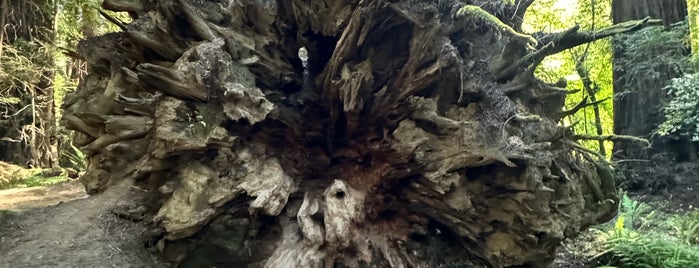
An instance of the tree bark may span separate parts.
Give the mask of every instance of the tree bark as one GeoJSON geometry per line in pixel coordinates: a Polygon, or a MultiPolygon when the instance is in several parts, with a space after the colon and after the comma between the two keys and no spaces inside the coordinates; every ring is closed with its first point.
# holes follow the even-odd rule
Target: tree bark
{"type": "Polygon", "coordinates": [[[687,5],[686,0],[612,0],[612,18],[614,23],[621,23],[626,21],[642,19],[646,17],[649,17],[657,19],[662,19],[665,24],[669,25],[675,22],[684,20],[687,15],[687,5]]]}
{"type": "MultiPolygon", "coordinates": [[[[477,1],[468,6],[459,1],[235,1],[224,3],[188,0],[160,1],[105,0],[103,8],[128,12],[136,19],[121,31],[80,42],[79,51],[91,70],[74,95],[66,98],[64,124],[76,132],[74,143],[87,153],[90,165],[81,180],[91,194],[106,191],[118,181],[132,180],[134,191],[133,205],[117,212],[125,217],[153,223],[155,243],[166,259],[183,267],[223,266],[236,267],[418,267],[444,264],[543,267],[552,259],[559,242],[594,224],[606,221],[616,215],[617,199],[612,171],[605,163],[590,156],[559,123],[566,92],[534,79],[533,68],[548,54],[596,39],[599,35],[571,30],[551,40],[516,33],[516,13],[524,12],[503,1],[477,1]]],[[[651,22],[647,19],[612,29],[620,32],[633,30],[651,22]]]]}
{"type": "MultiPolygon", "coordinates": [[[[644,85],[628,85],[622,78],[625,67],[618,64],[615,59],[614,64],[614,134],[629,135],[643,137],[649,139],[652,145],[652,151],[640,144],[631,142],[619,142],[614,144],[613,153],[615,159],[650,159],[655,154],[668,153],[668,139],[663,139],[654,134],[660,124],[665,120],[662,109],[666,94],[662,88],[666,85],[667,81],[677,75],[668,73],[666,77],[654,79],[647,78],[644,85]],[[629,93],[628,88],[634,88],[629,93]]],[[[612,15],[614,24],[643,18],[649,16],[656,19],[661,19],[666,26],[676,22],[684,20],[687,15],[687,6],[685,0],[614,0],[612,6],[612,15]]],[[[614,58],[618,59],[621,55],[621,51],[617,50],[614,53],[614,58]]]]}

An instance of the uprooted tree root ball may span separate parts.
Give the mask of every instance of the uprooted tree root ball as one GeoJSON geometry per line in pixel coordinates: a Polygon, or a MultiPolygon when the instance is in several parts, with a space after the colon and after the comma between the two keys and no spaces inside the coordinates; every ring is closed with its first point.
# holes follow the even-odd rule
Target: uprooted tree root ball
{"type": "Polygon", "coordinates": [[[216,265],[264,267],[410,267],[456,263],[502,267],[520,265],[539,267],[551,261],[561,240],[615,215],[618,200],[610,168],[576,145],[574,134],[558,124],[567,91],[534,79],[533,69],[545,56],[619,32],[633,30],[658,21],[643,20],[590,33],[574,28],[560,33],[530,36],[518,32],[528,0],[512,6],[504,1],[348,1],[207,1],[197,0],[157,1],[104,0],[103,8],[128,12],[135,20],[127,24],[112,18],[124,31],[89,39],[78,46],[91,71],[74,95],[66,99],[64,122],[76,132],[74,143],[88,154],[88,171],[81,179],[91,194],[106,191],[118,181],[132,180],[137,206],[120,214],[153,223],[157,248],[170,261],[189,268],[216,265]]]}

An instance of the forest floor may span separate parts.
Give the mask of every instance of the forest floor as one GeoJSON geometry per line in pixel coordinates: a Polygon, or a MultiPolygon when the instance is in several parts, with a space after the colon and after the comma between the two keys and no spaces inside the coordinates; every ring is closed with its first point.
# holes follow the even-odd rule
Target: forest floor
{"type": "MultiPolygon", "coordinates": [[[[699,213],[699,164],[693,163],[682,163],[661,172],[672,174],[675,185],[671,188],[651,193],[647,192],[631,192],[627,194],[629,200],[637,203],[629,204],[625,209],[623,199],[619,214],[627,218],[638,218],[638,226],[627,228],[640,235],[644,236],[669,238],[669,243],[674,244],[678,235],[676,219],[699,213]]],[[[566,240],[558,250],[557,257],[551,268],[575,268],[614,267],[604,259],[610,259],[610,252],[607,248],[605,238],[615,227],[618,217],[607,223],[592,227],[575,238],[566,240]]],[[[695,226],[699,225],[695,216],[695,226]]]]}
{"type": "Polygon", "coordinates": [[[24,188],[17,188],[4,190],[0,190],[0,210],[25,210],[33,208],[39,208],[59,204],[59,203],[88,197],[82,185],[78,180],[46,186],[24,188]]]}
{"type": "MultiPolygon", "coordinates": [[[[116,207],[128,206],[130,189],[127,183],[111,188],[109,192],[87,197],[81,184],[77,180],[48,186],[4,190],[0,191],[0,261],[0,268],[45,267],[167,267],[149,251],[144,248],[145,242],[142,235],[146,230],[145,226],[118,217],[111,212],[116,207]]],[[[699,187],[699,166],[683,167],[683,172],[677,172],[676,186],[672,189],[655,194],[631,193],[632,198],[650,206],[648,211],[660,211],[666,215],[679,215],[699,208],[699,197],[695,194],[699,187]]],[[[614,222],[593,227],[576,238],[566,241],[559,249],[558,257],[551,267],[560,268],[569,268],[596,267],[604,263],[594,263],[604,252],[600,234],[612,228],[614,222]]]]}
{"type": "Polygon", "coordinates": [[[81,185],[76,181],[57,185],[0,191],[0,261],[1,268],[45,267],[167,267],[145,248],[142,234],[147,231],[145,226],[119,218],[110,211],[117,206],[123,206],[129,202],[128,196],[131,190],[126,184],[111,188],[108,192],[86,197],[81,185]]]}

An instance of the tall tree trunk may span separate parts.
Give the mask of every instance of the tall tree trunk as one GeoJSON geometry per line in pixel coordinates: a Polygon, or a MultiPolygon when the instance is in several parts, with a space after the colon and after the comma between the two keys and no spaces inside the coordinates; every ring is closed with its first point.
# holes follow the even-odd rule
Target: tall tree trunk
{"type": "MultiPolygon", "coordinates": [[[[619,60],[614,60],[614,134],[630,135],[648,138],[652,143],[652,151],[641,145],[623,141],[614,143],[613,154],[616,159],[651,159],[653,154],[662,153],[667,153],[667,139],[661,138],[654,134],[660,124],[665,120],[662,109],[666,93],[662,89],[669,80],[678,74],[667,73],[665,77],[660,77],[656,79],[644,78],[644,84],[629,85],[622,79],[625,67],[618,64],[619,60]]],[[[650,17],[663,20],[666,26],[684,20],[687,15],[687,6],[685,0],[613,0],[612,15],[614,24],[646,17],[650,17]]],[[[614,55],[615,59],[621,58],[621,51],[615,50],[614,55]]]]}
{"type": "Polygon", "coordinates": [[[668,25],[680,21],[684,20],[687,15],[687,5],[686,0],[612,0],[612,18],[614,23],[619,23],[631,20],[642,19],[646,17],[649,17],[663,20],[664,24],[668,25]]]}
{"type": "Polygon", "coordinates": [[[74,143],[87,153],[90,165],[81,180],[91,194],[109,190],[121,180],[132,184],[134,199],[118,213],[126,218],[149,221],[154,226],[157,249],[180,267],[328,267],[341,266],[401,267],[445,264],[542,267],[551,260],[560,241],[589,226],[614,217],[617,199],[613,176],[607,164],[591,157],[566,128],[558,125],[567,92],[535,79],[532,71],[544,57],[584,43],[659,22],[645,19],[592,32],[582,32],[576,27],[560,33],[531,36],[516,32],[521,15],[531,1],[473,1],[471,6],[455,0],[425,1],[232,1],[224,3],[192,0],[164,1],[105,0],[103,8],[129,12],[136,20],[122,27],[123,31],[89,39],[78,45],[91,70],[75,94],[65,99],[65,126],[76,131],[74,143]]]}

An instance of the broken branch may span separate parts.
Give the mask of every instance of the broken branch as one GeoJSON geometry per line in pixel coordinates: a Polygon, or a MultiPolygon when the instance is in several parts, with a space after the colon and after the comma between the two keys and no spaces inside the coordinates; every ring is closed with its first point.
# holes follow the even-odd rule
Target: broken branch
{"type": "Polygon", "coordinates": [[[576,113],[580,110],[586,107],[596,105],[601,103],[609,99],[610,98],[607,98],[593,102],[588,102],[588,97],[585,97],[582,101],[573,108],[571,110],[563,111],[562,113],[562,117],[564,117],[575,114],[576,113]]]}
{"type": "Polygon", "coordinates": [[[630,21],[613,25],[594,32],[579,31],[579,26],[577,25],[572,27],[565,31],[547,36],[541,39],[541,43],[546,43],[553,42],[554,44],[553,49],[551,49],[549,55],[552,55],[577,46],[615,35],[638,30],[645,27],[652,26],[658,26],[662,25],[662,20],[654,19],[650,19],[650,17],[644,18],[646,19],[630,21]]]}

